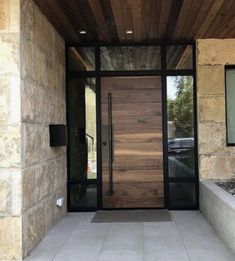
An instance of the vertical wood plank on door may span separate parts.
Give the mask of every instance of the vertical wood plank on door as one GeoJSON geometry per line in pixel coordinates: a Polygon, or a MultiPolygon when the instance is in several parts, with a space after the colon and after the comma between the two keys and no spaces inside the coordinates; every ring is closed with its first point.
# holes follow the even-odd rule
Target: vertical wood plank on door
{"type": "Polygon", "coordinates": [[[109,193],[109,173],[108,162],[103,161],[103,208],[139,208],[164,207],[164,196],[162,136],[162,112],[161,108],[162,104],[161,91],[161,77],[156,76],[152,77],[116,77],[102,78],[101,83],[101,97],[102,119],[102,124],[108,124],[108,115],[107,96],[111,91],[113,104],[112,109],[114,137],[113,136],[114,146],[113,179],[113,186],[114,192],[111,196],[109,193]]]}

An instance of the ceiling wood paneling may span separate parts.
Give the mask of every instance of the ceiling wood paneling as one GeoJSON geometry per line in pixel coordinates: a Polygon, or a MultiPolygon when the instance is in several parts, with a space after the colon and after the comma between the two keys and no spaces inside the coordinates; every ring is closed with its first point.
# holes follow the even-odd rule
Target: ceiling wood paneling
{"type": "Polygon", "coordinates": [[[98,42],[131,42],[152,41],[161,39],[170,40],[192,40],[198,38],[228,38],[235,37],[235,0],[65,0],[33,0],[35,3],[47,17],[67,42],[81,42],[85,43],[98,42]],[[83,29],[87,32],[84,36],[78,33],[83,29]],[[126,34],[127,29],[133,31],[133,34],[126,34]]]}

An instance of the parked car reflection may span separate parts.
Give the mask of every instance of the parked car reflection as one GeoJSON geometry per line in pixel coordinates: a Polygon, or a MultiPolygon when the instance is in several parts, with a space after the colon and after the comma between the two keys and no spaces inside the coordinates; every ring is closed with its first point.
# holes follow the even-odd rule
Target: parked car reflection
{"type": "Polygon", "coordinates": [[[194,146],[194,138],[190,137],[188,138],[176,138],[168,139],[168,152],[171,153],[179,153],[191,151],[194,146]]]}

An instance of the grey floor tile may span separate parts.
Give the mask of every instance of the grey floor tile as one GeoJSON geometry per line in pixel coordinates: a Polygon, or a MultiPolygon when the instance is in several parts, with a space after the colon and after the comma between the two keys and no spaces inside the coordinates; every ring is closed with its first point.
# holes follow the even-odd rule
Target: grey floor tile
{"type": "Polygon", "coordinates": [[[224,245],[213,229],[199,211],[172,211],[172,213],[175,223],[183,241],[186,249],[212,249],[215,247],[222,246],[224,245]]]}
{"type": "Polygon", "coordinates": [[[142,253],[137,251],[121,250],[103,250],[99,256],[98,261],[143,261],[143,255],[142,253]]]}
{"type": "Polygon", "coordinates": [[[158,226],[154,226],[153,228],[149,227],[145,227],[143,230],[144,238],[144,250],[148,252],[155,251],[167,251],[170,249],[176,251],[184,251],[185,249],[179,233],[175,225],[169,225],[164,227],[158,226]]]}
{"type": "Polygon", "coordinates": [[[96,261],[98,257],[99,253],[99,250],[95,249],[91,248],[93,249],[63,249],[63,251],[60,251],[53,260],[54,261],[96,261]]]}
{"type": "Polygon", "coordinates": [[[144,252],[144,261],[189,261],[189,259],[185,250],[177,251],[173,251],[169,249],[167,250],[169,251],[154,251],[144,252]]]}
{"type": "Polygon", "coordinates": [[[217,247],[223,245],[223,243],[215,233],[211,232],[200,232],[182,231],[181,234],[182,239],[184,243],[186,249],[212,249],[217,247]]]}
{"type": "Polygon", "coordinates": [[[130,223],[121,223],[115,224],[113,223],[110,227],[107,233],[104,244],[103,249],[106,250],[124,250],[137,251],[141,249],[142,251],[143,247],[143,235],[142,224],[140,223],[136,224],[130,223]]]}
{"type": "Polygon", "coordinates": [[[174,221],[178,228],[182,231],[191,231],[191,233],[198,232],[213,232],[214,230],[202,215],[199,211],[172,211],[171,213],[173,217],[174,221]]]}
{"type": "Polygon", "coordinates": [[[79,230],[81,231],[76,231],[76,233],[73,233],[69,239],[67,240],[62,249],[90,249],[92,248],[97,249],[101,249],[102,246],[104,242],[105,236],[106,235],[105,232],[101,231],[95,232],[97,231],[85,230],[79,230]]]}
{"type": "Polygon", "coordinates": [[[53,250],[47,249],[41,249],[37,248],[30,254],[31,255],[27,257],[23,260],[28,261],[50,261],[55,257],[59,250],[58,248],[57,250],[51,249],[53,250]]]}
{"type": "Polygon", "coordinates": [[[167,222],[127,223],[90,223],[95,213],[69,213],[51,230],[45,238],[25,261],[107,261],[187,261],[235,261],[235,257],[231,253],[204,218],[199,211],[171,211],[172,222],[167,222]]]}
{"type": "Polygon", "coordinates": [[[235,260],[235,256],[227,249],[223,249],[215,247],[211,249],[192,249],[188,250],[188,253],[191,261],[199,261],[197,260],[204,261],[233,261],[235,260]]]}

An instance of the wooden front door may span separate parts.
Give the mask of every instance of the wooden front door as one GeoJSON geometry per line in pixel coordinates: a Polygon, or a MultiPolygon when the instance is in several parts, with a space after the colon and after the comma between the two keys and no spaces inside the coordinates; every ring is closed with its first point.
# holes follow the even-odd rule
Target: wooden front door
{"type": "Polygon", "coordinates": [[[102,202],[103,208],[145,208],[164,207],[164,190],[163,167],[163,149],[162,126],[162,97],[161,76],[152,76],[150,77],[109,77],[101,79],[101,102],[102,124],[102,202]]]}

